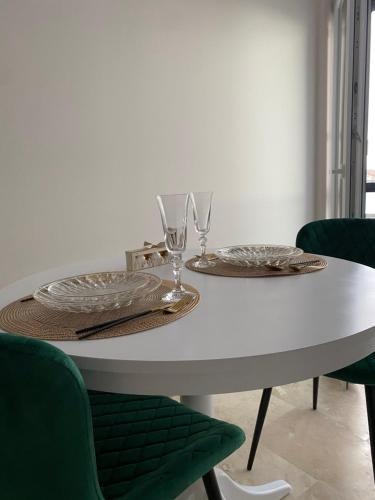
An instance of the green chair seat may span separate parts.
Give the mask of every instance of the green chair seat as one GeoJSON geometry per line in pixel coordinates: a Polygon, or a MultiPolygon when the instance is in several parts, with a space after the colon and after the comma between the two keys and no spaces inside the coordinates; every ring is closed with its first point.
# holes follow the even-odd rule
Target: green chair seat
{"type": "Polygon", "coordinates": [[[0,496],[1,500],[172,500],[196,480],[202,477],[211,500],[221,498],[212,468],[240,446],[245,439],[242,430],[235,426],[198,413],[167,397],[118,395],[107,393],[87,392],[79,370],[69,357],[48,343],[16,335],[0,333],[0,496]]]}
{"type": "Polygon", "coordinates": [[[235,426],[209,417],[192,410],[167,397],[155,396],[137,396],[89,391],[89,395],[93,419],[94,438],[99,482],[105,499],[125,498],[131,500],[145,499],[162,500],[173,498],[240,446],[245,439],[241,430],[235,426]]]}
{"type": "Polygon", "coordinates": [[[346,382],[357,384],[370,385],[375,385],[375,353],[373,353],[361,360],[344,368],[328,374],[326,376],[346,382]]]}

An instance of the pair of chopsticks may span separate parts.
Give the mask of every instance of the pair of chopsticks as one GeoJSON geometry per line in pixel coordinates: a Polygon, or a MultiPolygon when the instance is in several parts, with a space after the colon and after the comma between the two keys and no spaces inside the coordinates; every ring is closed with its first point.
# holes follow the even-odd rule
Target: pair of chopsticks
{"type": "Polygon", "coordinates": [[[167,313],[177,313],[191,301],[191,295],[184,297],[180,300],[174,303],[160,304],[157,306],[140,312],[129,315],[124,316],[114,320],[109,320],[104,322],[80,329],[75,332],[79,340],[86,338],[95,334],[123,324],[134,319],[148,315],[154,314],[158,312],[167,313]]]}

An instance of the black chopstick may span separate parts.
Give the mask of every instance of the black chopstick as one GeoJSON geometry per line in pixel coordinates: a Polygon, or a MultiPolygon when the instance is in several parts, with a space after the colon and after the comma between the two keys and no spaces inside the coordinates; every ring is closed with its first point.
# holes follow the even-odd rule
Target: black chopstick
{"type": "Polygon", "coordinates": [[[114,321],[109,324],[95,328],[93,328],[83,333],[79,334],[77,334],[78,340],[80,340],[88,337],[100,332],[105,331],[112,328],[116,326],[118,326],[131,320],[147,314],[150,312],[148,311],[149,312],[140,313],[136,314],[114,321]]]}
{"type": "Polygon", "coordinates": [[[86,333],[90,335],[107,329],[124,323],[128,321],[145,315],[154,311],[150,309],[145,311],[144,311],[130,315],[125,316],[119,318],[115,320],[111,320],[80,329],[75,332],[79,337],[79,338],[83,338],[87,336],[86,333]]]}

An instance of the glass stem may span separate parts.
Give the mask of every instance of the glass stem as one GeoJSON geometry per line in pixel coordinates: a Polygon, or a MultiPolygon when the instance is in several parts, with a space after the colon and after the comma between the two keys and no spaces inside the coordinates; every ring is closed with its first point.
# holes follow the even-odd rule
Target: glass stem
{"type": "Polygon", "coordinates": [[[182,258],[181,254],[177,254],[172,256],[172,261],[174,280],[174,291],[182,291],[184,290],[181,283],[181,271],[183,266],[182,263],[182,258]]]}
{"type": "Polygon", "coordinates": [[[199,238],[201,253],[200,261],[206,261],[206,250],[207,238],[205,234],[201,234],[199,238]]]}

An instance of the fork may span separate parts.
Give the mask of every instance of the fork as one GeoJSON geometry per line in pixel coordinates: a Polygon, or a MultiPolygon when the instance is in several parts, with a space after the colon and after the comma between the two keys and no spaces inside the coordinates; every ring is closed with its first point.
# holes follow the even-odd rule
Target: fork
{"type": "Polygon", "coordinates": [[[80,329],[75,332],[79,340],[86,338],[96,333],[104,331],[116,326],[121,325],[131,320],[144,316],[162,311],[163,314],[168,313],[177,313],[191,301],[191,296],[187,296],[172,304],[161,304],[152,308],[140,312],[125,316],[119,318],[114,320],[111,320],[80,329]]]}

